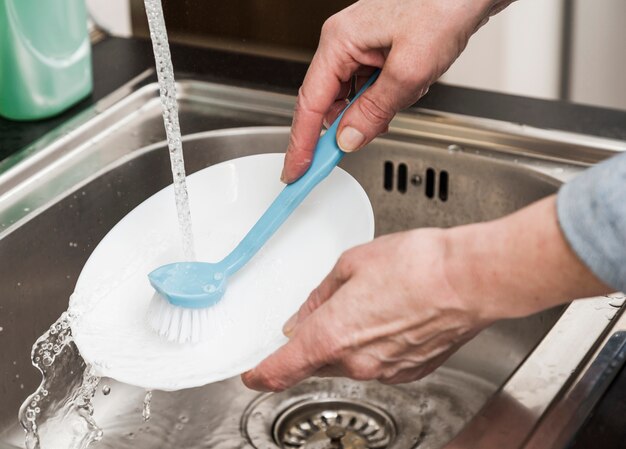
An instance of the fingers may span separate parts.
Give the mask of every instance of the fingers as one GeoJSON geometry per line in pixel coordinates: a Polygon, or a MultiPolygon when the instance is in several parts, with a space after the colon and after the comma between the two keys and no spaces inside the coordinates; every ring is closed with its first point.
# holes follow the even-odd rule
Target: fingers
{"type": "MultiPolygon", "coordinates": [[[[351,76],[355,73],[372,72],[371,68],[362,69],[363,66],[382,66],[385,52],[365,44],[366,50],[358,50],[359,55],[351,54],[357,47],[352,40],[356,36],[362,36],[361,32],[352,27],[356,24],[353,20],[344,18],[342,14],[334,16],[327,20],[322,29],[319,46],[308,70],[299,93],[294,114],[291,133],[281,179],[287,183],[291,183],[303,175],[311,164],[312,157],[325,117],[336,100],[346,98],[349,92],[351,76]]],[[[327,122],[332,123],[338,114],[336,105],[327,122]]]]}
{"type": "Polygon", "coordinates": [[[352,346],[353,333],[349,329],[350,320],[346,321],[346,304],[351,308],[350,297],[351,293],[345,284],[354,271],[354,252],[346,252],[339,260],[331,272],[312,294],[301,308],[303,318],[292,332],[292,336],[288,342],[250,371],[242,375],[242,379],[249,388],[264,391],[280,391],[290,387],[318,371],[321,367],[334,365],[346,348],[352,346]],[[334,301],[327,301],[332,297],[334,301]]]}
{"type": "Polygon", "coordinates": [[[302,339],[292,339],[274,353],[260,363],[258,366],[242,375],[242,379],[244,383],[248,388],[259,391],[281,391],[288,388],[314,373],[318,367],[323,364],[310,357],[309,356],[302,344],[302,339]]]}
{"type": "Polygon", "coordinates": [[[302,326],[290,341],[264,360],[254,369],[242,374],[242,380],[249,388],[260,391],[281,391],[288,388],[309,377],[322,367],[333,363],[333,356],[338,353],[337,340],[326,327],[327,320],[323,314],[315,315],[302,326]]]}
{"type": "Polygon", "coordinates": [[[397,112],[415,102],[427,89],[431,81],[429,77],[414,69],[415,61],[407,61],[416,51],[409,51],[399,46],[392,49],[379,77],[376,82],[357,99],[344,115],[339,127],[337,142],[343,151],[350,152],[360,149],[380,134],[385,132],[390,122],[397,112]]]}
{"type": "Polygon", "coordinates": [[[323,121],[323,125],[325,128],[329,128],[339,115],[345,108],[349,102],[348,97],[350,94],[352,87],[352,81],[342,82],[339,93],[334,101],[331,105],[326,113],[323,121]]]}
{"type": "Polygon", "coordinates": [[[345,108],[348,104],[349,100],[345,99],[335,101],[331,106],[325,116],[323,124],[325,128],[329,128],[345,108]]]}
{"type": "MultiPolygon", "coordinates": [[[[347,82],[342,84],[342,87],[336,100],[330,107],[325,116],[323,126],[328,129],[343,111],[349,103],[348,97],[352,89],[352,82],[347,82]]],[[[368,67],[360,67],[353,76],[354,80],[354,92],[358,92],[369,79],[375,69],[368,67]]]]}
{"type": "Polygon", "coordinates": [[[290,337],[298,326],[309,316],[331,297],[344,284],[349,280],[354,266],[350,262],[350,255],[344,254],[331,271],[318,286],[312,291],[307,299],[301,306],[297,313],[288,320],[283,328],[283,333],[290,337]]]}
{"type": "Polygon", "coordinates": [[[281,178],[283,182],[290,183],[302,176],[308,168],[312,159],[313,153],[322,128],[324,118],[335,101],[343,91],[347,95],[346,87],[356,63],[348,64],[342,63],[337,56],[324,45],[320,43],[320,48],[314,57],[299,92],[294,113],[290,137],[281,178]]]}

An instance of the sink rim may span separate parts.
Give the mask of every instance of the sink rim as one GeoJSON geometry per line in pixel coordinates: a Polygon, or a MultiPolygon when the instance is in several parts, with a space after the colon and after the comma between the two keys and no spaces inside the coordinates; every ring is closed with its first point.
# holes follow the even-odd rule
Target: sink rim
{"type": "MultiPolygon", "coordinates": [[[[384,137],[409,141],[419,139],[432,142],[453,144],[471,148],[479,147],[486,156],[524,159],[528,168],[539,171],[560,166],[586,167],[626,150],[626,141],[553,130],[546,130],[508,122],[429,110],[414,107],[398,114],[390,124],[390,132],[384,137]]],[[[19,200],[16,195],[36,176],[42,182],[70,158],[88,159],[94,156],[89,150],[90,144],[96,142],[108,131],[130,120],[159,100],[159,92],[153,69],[148,69],[106,97],[30,145],[0,162],[0,212],[19,200]]],[[[177,86],[179,101],[193,100],[215,105],[291,119],[296,96],[273,92],[195,80],[190,75],[180,77],[177,86]]],[[[28,214],[14,214],[9,223],[0,215],[0,239],[15,224],[44,204],[40,201],[31,207],[28,214]]],[[[99,168],[145,147],[139,147],[112,154],[99,168]]],[[[562,182],[572,178],[566,174],[545,173],[562,182]]],[[[55,192],[60,195],[76,188],[76,183],[65,183],[65,189],[55,192]]]]}

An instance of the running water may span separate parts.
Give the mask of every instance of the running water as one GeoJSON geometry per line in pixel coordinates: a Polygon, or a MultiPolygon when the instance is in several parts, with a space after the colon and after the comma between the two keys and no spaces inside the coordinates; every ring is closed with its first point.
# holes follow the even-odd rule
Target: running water
{"type": "Polygon", "coordinates": [[[178,107],[176,97],[176,87],[173,68],[161,0],[144,0],[149,25],[159,84],[163,116],[165,126],[173,176],[174,191],[179,223],[182,234],[184,255],[189,260],[195,260],[195,256],[190,211],[186,183],[181,134],[178,115],[178,107]]]}
{"type": "MultiPolygon", "coordinates": [[[[70,325],[72,312],[65,312],[35,344],[32,351],[32,363],[41,372],[43,379],[41,385],[23,404],[19,413],[20,422],[26,432],[26,449],[85,449],[92,443],[102,439],[103,433],[94,421],[92,400],[100,382],[93,368],[84,362],[72,338],[70,325]]],[[[161,0],[144,0],[153,47],[161,98],[163,116],[170,156],[177,213],[182,236],[182,246],[185,257],[189,260],[195,260],[195,255],[190,211],[186,181],[174,75],[161,0]]],[[[142,415],[145,423],[150,419],[152,392],[148,390],[144,399],[142,415]]],[[[103,394],[108,396],[111,387],[103,386],[103,394]]]]}
{"type": "Polygon", "coordinates": [[[33,365],[39,369],[43,378],[41,385],[23,404],[19,413],[20,422],[26,432],[26,449],[54,448],[83,449],[93,442],[102,439],[102,432],[93,419],[93,411],[92,400],[101,379],[94,374],[93,368],[84,362],[72,338],[70,325],[71,315],[66,311],[34,345],[31,356],[33,365]]]}

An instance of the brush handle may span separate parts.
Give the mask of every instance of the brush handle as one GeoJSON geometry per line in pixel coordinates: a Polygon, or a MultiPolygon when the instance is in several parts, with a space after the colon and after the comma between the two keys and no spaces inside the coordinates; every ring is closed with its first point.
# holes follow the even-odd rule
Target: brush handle
{"type": "Polygon", "coordinates": [[[345,154],[339,147],[336,140],[339,123],[344,113],[350,106],[378,77],[380,70],[377,69],[329,128],[319,140],[315,149],[312,162],[308,170],[301,178],[285,187],[261,217],[237,246],[219,265],[225,266],[226,274],[231,275],[241,268],[256,254],[315,187],[328,176],[341,160],[345,154]]]}

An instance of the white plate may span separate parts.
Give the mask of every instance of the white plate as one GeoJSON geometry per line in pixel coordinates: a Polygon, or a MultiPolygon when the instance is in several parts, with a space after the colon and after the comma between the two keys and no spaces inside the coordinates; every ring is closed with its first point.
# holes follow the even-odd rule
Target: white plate
{"type": "MultiPolygon", "coordinates": [[[[199,386],[234,376],[251,368],[287,341],[281,332],[282,325],[297,309],[328,272],[344,250],[370,240],[374,232],[374,217],[369,199],[357,181],[339,167],[316,188],[250,263],[230,279],[225,296],[213,309],[213,335],[210,340],[196,344],[168,343],[154,333],[147,324],[146,313],[153,292],[146,274],[162,264],[183,260],[172,185],[149,198],[123,218],[105,237],[93,252],[82,271],[70,302],[70,310],[76,314],[72,329],[76,343],[84,359],[95,366],[97,374],[149,389],[174,390],[199,386]]],[[[204,169],[187,177],[195,241],[198,260],[216,262],[230,252],[266,209],[283,187],[279,177],[283,162],[283,154],[265,154],[234,159],[204,169]]]]}

